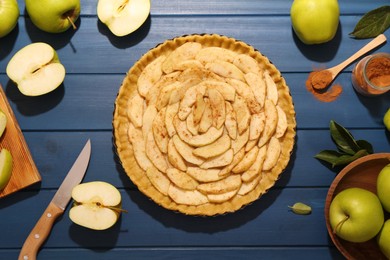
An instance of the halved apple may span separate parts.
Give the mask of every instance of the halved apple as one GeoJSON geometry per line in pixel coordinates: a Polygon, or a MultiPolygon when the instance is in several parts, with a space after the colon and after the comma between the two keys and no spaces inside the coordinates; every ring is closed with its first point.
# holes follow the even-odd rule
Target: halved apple
{"type": "Polygon", "coordinates": [[[2,136],[5,130],[7,122],[7,118],[5,114],[1,109],[0,111],[0,137],[2,136]]]}
{"type": "Polygon", "coordinates": [[[97,14],[100,21],[106,25],[114,35],[119,36],[124,36],[129,34],[138,29],[146,20],[149,15],[151,5],[149,0],[99,0],[97,7],[97,14]]]}
{"type": "Polygon", "coordinates": [[[64,81],[65,75],[65,68],[60,62],[56,51],[49,45],[42,42],[33,43],[26,46],[20,50],[12,57],[7,66],[6,71],[9,78],[16,83],[21,93],[27,96],[37,96],[45,94],[54,90],[64,81]]]}
{"type": "Polygon", "coordinates": [[[13,162],[12,156],[9,150],[2,148],[0,152],[0,191],[4,189],[8,183],[10,179],[12,174],[13,162]]]}
{"type": "Polygon", "coordinates": [[[113,226],[119,218],[121,212],[123,211],[121,207],[121,195],[117,188],[107,182],[97,181],[83,183],[74,187],[72,191],[72,197],[74,201],[73,207],[70,209],[69,216],[74,223],[87,228],[95,230],[104,230],[113,226]]]}

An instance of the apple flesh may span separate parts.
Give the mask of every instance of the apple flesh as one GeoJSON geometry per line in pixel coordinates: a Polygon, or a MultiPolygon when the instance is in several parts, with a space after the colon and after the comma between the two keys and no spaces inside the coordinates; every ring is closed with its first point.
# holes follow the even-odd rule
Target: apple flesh
{"type": "Polygon", "coordinates": [[[7,118],[5,114],[1,109],[0,111],[0,137],[2,136],[6,128],[7,122],[7,118]]]}
{"type": "Polygon", "coordinates": [[[390,259],[390,219],[388,219],[384,224],[378,236],[377,241],[377,242],[382,253],[389,259],[390,259]]]}
{"type": "Polygon", "coordinates": [[[37,43],[33,43],[26,46],[20,50],[12,57],[7,66],[6,71],[9,78],[17,84],[17,86],[21,93],[27,96],[37,96],[45,94],[52,91],[61,85],[65,77],[65,68],[60,62],[56,51],[49,45],[45,43],[39,42],[37,43]]]}
{"type": "Polygon", "coordinates": [[[0,28],[0,38],[5,36],[9,34],[15,27],[18,21],[19,15],[19,9],[18,4],[16,0],[0,0],[0,21],[1,19],[0,28]]]}
{"type": "Polygon", "coordinates": [[[380,200],[375,194],[367,190],[359,188],[349,188],[342,191],[335,196],[330,205],[329,214],[330,225],[338,237],[351,242],[365,242],[375,237],[379,232],[384,222],[384,214],[380,200]]]}
{"type": "Polygon", "coordinates": [[[7,185],[10,179],[12,174],[13,162],[12,156],[9,150],[2,148],[0,152],[0,191],[4,189],[7,185]]]}
{"type": "Polygon", "coordinates": [[[327,42],[334,38],[338,27],[339,19],[339,6],[337,0],[294,0],[290,10],[290,14],[293,30],[301,41],[306,44],[318,44],[327,42]]]}
{"type": "Polygon", "coordinates": [[[390,213],[390,164],[388,164],[381,170],[378,176],[377,181],[377,193],[380,200],[384,209],[388,212],[390,213]]]}
{"type": "Polygon", "coordinates": [[[80,12],[80,0],[26,0],[25,3],[27,12],[33,24],[37,27],[43,31],[51,33],[60,33],[65,31],[72,27],[75,29],[75,23],[79,16],[80,12]]]}
{"type": "Polygon", "coordinates": [[[73,188],[72,193],[72,197],[75,202],[69,213],[69,217],[74,223],[87,228],[95,230],[104,230],[113,226],[117,221],[122,210],[121,207],[121,194],[114,186],[108,183],[99,181],[93,181],[95,182],[82,183],[73,188]]]}
{"type": "Polygon", "coordinates": [[[97,7],[97,12],[99,20],[107,26],[114,35],[119,36],[124,36],[129,34],[138,29],[146,20],[149,15],[150,11],[150,0],[99,0],[97,7]]]}

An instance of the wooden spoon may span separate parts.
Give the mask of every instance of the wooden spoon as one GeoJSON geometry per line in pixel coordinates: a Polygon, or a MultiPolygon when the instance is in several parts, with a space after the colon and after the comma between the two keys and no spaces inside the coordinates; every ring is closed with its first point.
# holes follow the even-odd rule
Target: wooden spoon
{"type": "Polygon", "coordinates": [[[337,76],[343,69],[358,58],[377,47],[387,41],[385,34],[380,34],[354,54],[347,59],[341,63],[331,68],[315,72],[311,78],[312,87],[319,90],[326,88],[337,76]]]}

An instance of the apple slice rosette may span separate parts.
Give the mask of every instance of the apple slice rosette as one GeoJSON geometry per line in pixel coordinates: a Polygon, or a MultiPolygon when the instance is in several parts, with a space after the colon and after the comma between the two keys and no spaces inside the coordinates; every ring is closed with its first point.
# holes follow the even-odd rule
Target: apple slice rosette
{"type": "Polygon", "coordinates": [[[274,185],[289,161],[294,144],[296,122],[294,107],[290,93],[285,81],[278,70],[266,57],[249,45],[231,38],[217,35],[190,35],[169,40],[146,53],[130,70],[124,80],[115,103],[113,124],[115,144],[117,152],[126,173],[142,192],[165,208],[192,215],[214,215],[235,211],[257,199],[274,185]]]}

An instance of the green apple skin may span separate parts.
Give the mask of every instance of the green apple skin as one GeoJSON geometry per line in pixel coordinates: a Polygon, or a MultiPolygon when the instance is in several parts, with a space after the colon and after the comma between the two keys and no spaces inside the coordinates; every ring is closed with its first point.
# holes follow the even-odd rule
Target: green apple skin
{"type": "Polygon", "coordinates": [[[377,181],[377,193],[380,200],[384,209],[388,212],[390,213],[390,164],[388,164],[381,170],[378,176],[377,181]]]}
{"type": "Polygon", "coordinates": [[[2,148],[0,154],[0,191],[4,189],[7,185],[11,177],[12,173],[13,163],[12,156],[9,150],[2,148]]]}
{"type": "Polygon", "coordinates": [[[19,15],[19,9],[18,4],[16,0],[0,0],[0,21],[1,19],[0,28],[0,38],[5,36],[9,34],[15,27],[18,21],[19,15]]]}
{"type": "Polygon", "coordinates": [[[304,43],[309,45],[314,44],[319,44],[327,42],[333,39],[337,31],[339,20],[339,6],[337,0],[294,0],[290,10],[290,15],[293,29],[300,40],[304,43]]]}
{"type": "Polygon", "coordinates": [[[388,219],[384,224],[377,238],[377,242],[381,251],[386,257],[390,259],[390,219],[388,219]]]}
{"type": "Polygon", "coordinates": [[[373,193],[367,190],[359,188],[349,188],[342,191],[335,196],[331,203],[329,211],[329,218],[332,229],[336,232],[336,235],[345,240],[352,242],[365,242],[375,237],[381,229],[384,222],[384,213],[379,198],[373,193]]]}
{"type": "Polygon", "coordinates": [[[390,131],[390,107],[385,114],[383,120],[383,122],[387,130],[390,131]]]}
{"type": "Polygon", "coordinates": [[[75,22],[78,18],[80,13],[80,0],[25,0],[26,9],[33,24],[43,31],[51,33],[60,33],[65,31],[69,29],[75,22]]]}

